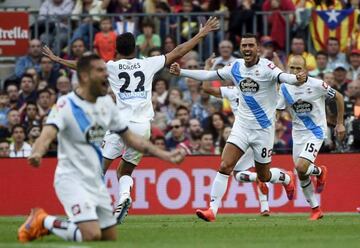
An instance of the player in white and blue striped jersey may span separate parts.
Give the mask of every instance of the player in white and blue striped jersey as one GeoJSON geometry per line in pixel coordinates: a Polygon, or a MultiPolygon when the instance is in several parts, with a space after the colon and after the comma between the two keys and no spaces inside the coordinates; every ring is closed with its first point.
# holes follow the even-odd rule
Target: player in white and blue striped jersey
{"type": "MultiPolygon", "coordinates": [[[[321,193],[324,188],[326,180],[327,170],[326,166],[316,166],[314,162],[326,136],[327,131],[327,127],[325,107],[325,98],[335,98],[337,109],[337,124],[335,128],[336,134],[341,141],[345,133],[345,129],[343,124],[344,108],[344,103],[342,95],[337,91],[332,88],[323,81],[319,79],[308,77],[307,81],[298,85],[293,85],[281,84],[279,92],[280,97],[278,102],[277,109],[281,110],[288,107],[292,117],[293,158],[303,192],[312,209],[310,220],[316,220],[322,218],[323,214],[316,198],[310,176],[316,176],[316,192],[321,193]]],[[[306,60],[301,56],[293,56],[288,63],[288,67],[291,73],[295,74],[306,70],[306,60]]]]}
{"type": "Polygon", "coordinates": [[[238,59],[223,68],[216,71],[194,70],[183,70],[177,71],[177,65],[172,65],[169,72],[202,81],[209,80],[230,80],[239,90],[239,105],[238,110],[241,116],[234,124],[230,135],[223,151],[221,164],[212,186],[211,195],[210,208],[206,210],[196,210],[197,216],[207,221],[214,221],[222,198],[226,190],[229,176],[233,170],[237,162],[249,147],[254,151],[255,166],[259,180],[263,182],[279,183],[283,184],[287,193],[289,199],[293,198],[295,188],[294,183],[294,176],[292,172],[285,173],[278,169],[274,168],[270,169],[271,158],[274,141],[274,125],[277,97],[276,85],[279,81],[291,84],[305,81],[307,76],[304,72],[294,75],[284,73],[270,61],[263,58],[259,58],[259,50],[258,41],[255,35],[251,34],[246,34],[241,37],[240,49],[244,59],[238,59]]]}

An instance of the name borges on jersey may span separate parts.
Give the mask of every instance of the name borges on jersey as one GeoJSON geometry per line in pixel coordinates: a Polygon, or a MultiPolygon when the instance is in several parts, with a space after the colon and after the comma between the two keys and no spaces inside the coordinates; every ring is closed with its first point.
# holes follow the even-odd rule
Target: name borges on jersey
{"type": "Polygon", "coordinates": [[[132,64],[131,62],[127,62],[127,64],[119,64],[119,69],[122,70],[131,70],[140,69],[141,67],[140,63],[138,63],[132,64]]]}

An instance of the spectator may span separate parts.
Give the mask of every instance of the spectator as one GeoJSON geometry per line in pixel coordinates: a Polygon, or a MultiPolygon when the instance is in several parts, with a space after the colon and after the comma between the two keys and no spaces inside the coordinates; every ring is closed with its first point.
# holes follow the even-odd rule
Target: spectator
{"type": "Polygon", "coordinates": [[[25,73],[26,69],[32,67],[36,68],[36,71],[39,72],[40,70],[40,60],[42,52],[41,51],[41,41],[37,39],[32,39],[29,43],[29,50],[28,55],[19,58],[16,63],[15,68],[15,74],[17,78],[21,78],[24,73],[25,73]]]}
{"type": "Polygon", "coordinates": [[[333,88],[337,90],[338,90],[338,88],[335,82],[335,78],[333,73],[331,72],[326,72],[325,74],[324,72],[323,79],[322,77],[323,81],[324,81],[333,88]]]}
{"type": "Polygon", "coordinates": [[[200,123],[197,119],[194,118],[189,120],[189,126],[187,130],[185,131],[187,134],[188,140],[179,144],[179,147],[184,149],[187,153],[188,154],[195,154],[198,152],[200,145],[200,140],[202,132],[202,129],[200,123]]]}
{"type": "Polygon", "coordinates": [[[153,88],[154,90],[157,94],[157,100],[161,107],[162,106],[163,106],[167,98],[169,93],[168,90],[169,86],[167,81],[161,78],[154,80],[154,84],[153,88]]]}
{"type": "Polygon", "coordinates": [[[156,47],[161,47],[161,40],[159,35],[155,34],[154,33],[154,28],[153,24],[149,21],[145,22],[143,22],[142,29],[142,34],[138,35],[136,39],[136,44],[139,48],[140,52],[139,57],[143,57],[147,55],[148,55],[150,49],[156,47]]]}
{"type": "Polygon", "coordinates": [[[28,130],[28,142],[30,145],[32,147],[36,140],[40,135],[41,131],[41,127],[38,125],[35,125],[31,126],[28,130]]]}
{"type": "Polygon", "coordinates": [[[340,45],[338,39],[334,37],[329,37],[328,41],[327,42],[327,51],[329,58],[327,67],[332,70],[335,70],[335,66],[339,64],[343,64],[347,69],[348,65],[348,64],[346,60],[346,56],[345,54],[340,52],[340,45]]]}
{"type": "MultiPolygon", "coordinates": [[[[35,86],[32,75],[24,74],[21,79],[20,87],[21,91],[18,101],[18,106],[23,106],[20,108],[23,108],[25,103],[29,101],[36,101],[37,97],[37,95],[35,90],[35,86]]],[[[22,112],[22,109],[19,111],[22,112]]]]}
{"type": "Polygon", "coordinates": [[[275,132],[274,147],[273,149],[276,154],[285,154],[289,152],[290,151],[290,147],[288,147],[286,141],[283,137],[285,133],[286,129],[287,128],[283,126],[282,123],[277,121],[275,124],[275,132]]]}
{"type": "Polygon", "coordinates": [[[357,80],[360,75],[360,52],[359,48],[358,50],[353,49],[350,54],[349,59],[350,63],[350,67],[347,74],[347,79],[352,81],[353,80],[357,80]]]}
{"type": "Polygon", "coordinates": [[[42,56],[40,62],[40,71],[38,74],[39,81],[42,80],[46,81],[47,82],[47,86],[54,88],[56,87],[56,83],[57,79],[60,75],[60,71],[55,68],[53,63],[51,59],[45,56],[42,56]]]}
{"type": "Polygon", "coordinates": [[[199,120],[203,127],[206,123],[206,119],[213,113],[221,109],[222,102],[210,97],[210,96],[201,89],[200,88],[200,93],[201,97],[199,102],[195,103],[192,107],[191,117],[199,120]]]}
{"type": "Polygon", "coordinates": [[[0,94],[0,127],[6,127],[8,124],[7,116],[10,109],[9,106],[9,97],[7,93],[3,91],[1,91],[0,94]]]}
{"type": "Polygon", "coordinates": [[[9,141],[8,141],[5,139],[1,139],[0,142],[0,158],[8,158],[10,154],[10,145],[9,141]]]}
{"type": "Polygon", "coordinates": [[[181,121],[178,119],[173,119],[170,123],[170,129],[171,129],[166,136],[166,146],[168,150],[172,150],[176,148],[181,142],[185,142],[187,139],[185,135],[185,130],[184,126],[181,125],[181,121]]]}
{"type": "Polygon", "coordinates": [[[308,71],[311,71],[316,69],[316,61],[314,56],[310,53],[306,52],[305,47],[305,42],[303,37],[295,37],[292,39],[291,46],[291,53],[288,58],[289,61],[293,55],[300,55],[304,58],[306,62],[306,66],[308,71]]]}
{"type": "Polygon", "coordinates": [[[189,121],[190,117],[189,110],[187,107],[179,105],[181,106],[177,107],[175,115],[175,118],[180,120],[182,127],[183,125],[186,129],[189,125],[189,121]]]}
{"type": "Polygon", "coordinates": [[[208,127],[207,129],[212,133],[213,141],[214,139],[215,154],[221,154],[221,144],[223,143],[222,139],[223,135],[223,130],[224,132],[225,127],[228,123],[227,119],[226,118],[223,114],[219,112],[214,112],[209,118],[208,127]]]}
{"type": "Polygon", "coordinates": [[[17,85],[12,83],[13,84],[8,84],[6,88],[6,93],[8,94],[9,98],[9,105],[10,109],[16,109],[20,107],[19,103],[18,105],[19,99],[19,89],[17,85]]]}
{"type": "Polygon", "coordinates": [[[13,126],[17,125],[21,123],[21,120],[20,115],[18,110],[14,109],[10,109],[8,112],[7,117],[8,123],[6,127],[0,127],[0,138],[7,138],[11,137],[11,131],[13,127],[13,126]]]}
{"type": "MultiPolygon", "coordinates": [[[[193,58],[189,57],[184,64],[184,68],[187,69],[192,70],[196,70],[200,68],[200,66],[198,60],[193,58]]],[[[189,91],[187,83],[188,79],[184,77],[180,77],[180,78],[177,82],[177,87],[179,87],[183,92],[185,91],[189,91]]],[[[189,96],[189,93],[185,93],[188,94],[189,96]]]]}
{"type": "Polygon", "coordinates": [[[41,119],[44,115],[48,115],[50,111],[52,106],[51,103],[51,94],[48,89],[45,89],[38,92],[38,99],[37,103],[39,111],[39,115],[41,119]]]}
{"type": "MultiPolygon", "coordinates": [[[[119,14],[115,17],[115,21],[119,22],[120,21],[125,21],[125,18],[121,14],[136,13],[140,13],[141,11],[139,0],[102,0],[102,8],[106,9],[107,14],[119,14]]],[[[135,30],[121,30],[123,31],[119,33],[134,31],[135,30]]]]}
{"type": "Polygon", "coordinates": [[[160,56],[162,53],[160,48],[158,47],[153,47],[155,48],[151,48],[148,53],[148,57],[160,56]]]}
{"type": "MultiPolygon", "coordinates": [[[[158,33],[163,40],[166,36],[169,29],[170,27],[170,33],[174,35],[174,28],[176,28],[176,17],[171,15],[171,10],[169,5],[164,1],[159,1],[161,2],[156,3],[155,8],[156,13],[163,14],[168,14],[168,16],[158,16],[155,20],[156,33],[158,33]]],[[[155,1],[149,0],[153,3],[155,1]]]]}
{"type": "Polygon", "coordinates": [[[22,158],[30,156],[32,149],[30,145],[26,142],[25,143],[26,135],[25,129],[22,125],[18,124],[12,128],[12,133],[11,131],[13,142],[10,146],[10,157],[15,158],[22,158]]]}
{"type": "MultiPolygon", "coordinates": [[[[199,27],[198,24],[198,19],[197,21],[198,16],[191,16],[187,17],[183,16],[180,18],[180,22],[181,36],[183,40],[183,41],[187,40],[191,37],[198,32],[199,27]]],[[[200,7],[196,5],[193,4],[192,0],[184,0],[182,4],[182,11],[180,12],[185,13],[200,12],[202,11],[200,7]]]]}
{"type": "Polygon", "coordinates": [[[177,88],[174,88],[170,90],[166,101],[165,100],[165,105],[166,106],[162,107],[162,112],[164,112],[166,114],[167,122],[169,122],[173,119],[175,118],[175,114],[177,107],[182,106],[180,105],[186,106],[186,104],[183,100],[183,95],[181,91],[177,88]]]}
{"type": "Polygon", "coordinates": [[[36,88],[37,88],[39,81],[38,73],[34,67],[30,67],[29,69],[28,67],[23,75],[26,74],[32,76],[35,87],[36,88]]]}
{"type": "Polygon", "coordinates": [[[68,37],[69,28],[67,25],[67,18],[57,16],[57,15],[68,16],[71,14],[74,4],[72,0],[45,0],[41,5],[39,11],[39,15],[38,22],[40,37],[41,41],[47,44],[51,44],[52,48],[59,52],[57,48],[62,48],[66,45],[68,37]],[[45,33],[46,29],[47,24],[49,33],[45,33]]]}
{"type": "Polygon", "coordinates": [[[86,52],[86,48],[84,40],[81,38],[76,38],[78,39],[74,39],[71,44],[71,49],[70,54],[66,54],[62,57],[65,59],[70,60],[77,60],[82,57],[85,52],[86,52]]]}
{"type": "Polygon", "coordinates": [[[50,96],[50,104],[49,102],[50,107],[54,106],[56,104],[57,98],[57,94],[55,90],[51,88],[47,88],[48,92],[49,90],[50,96]]]}
{"type": "Polygon", "coordinates": [[[98,26],[100,19],[100,15],[105,14],[106,12],[101,0],[77,0],[74,8],[72,12],[73,15],[72,20],[81,20],[81,22],[77,29],[75,30],[73,35],[72,40],[73,41],[79,38],[83,39],[87,47],[89,47],[90,41],[90,32],[92,31],[94,35],[98,30],[98,26]],[[95,15],[93,16],[87,16],[84,18],[76,15],[83,15],[81,14],[90,15],[95,15]]]}
{"type": "Polygon", "coordinates": [[[161,106],[157,99],[158,97],[156,92],[152,92],[152,103],[154,111],[154,115],[153,119],[151,123],[152,127],[155,128],[159,129],[162,131],[164,131],[167,127],[168,120],[167,117],[166,113],[163,111],[167,109],[167,106],[163,105],[161,106]]]}
{"type": "Polygon", "coordinates": [[[156,146],[163,150],[166,150],[166,142],[164,137],[162,136],[156,136],[152,139],[152,143],[156,146]]]}
{"type": "Polygon", "coordinates": [[[26,106],[25,115],[22,123],[26,130],[35,125],[40,125],[40,120],[39,122],[40,117],[39,116],[39,112],[37,104],[34,102],[27,102],[26,106]]]}
{"type": "Polygon", "coordinates": [[[348,67],[344,64],[339,63],[333,66],[335,71],[333,72],[335,81],[336,88],[340,90],[338,91],[344,95],[347,88],[347,86],[350,81],[346,78],[348,67]]]}
{"type": "Polygon", "coordinates": [[[212,155],[216,154],[215,151],[213,139],[213,136],[211,132],[206,132],[206,131],[202,133],[200,139],[200,145],[198,151],[194,154],[201,155],[212,155]]]}
{"type": "Polygon", "coordinates": [[[316,60],[316,69],[313,70],[309,72],[309,75],[313,77],[318,77],[321,75],[319,74],[324,74],[332,71],[327,68],[328,60],[328,55],[327,53],[323,51],[318,51],[315,58],[316,60]]]}
{"type": "Polygon", "coordinates": [[[100,32],[99,32],[95,35],[94,44],[94,49],[97,54],[106,62],[110,60],[114,60],[116,53],[116,34],[112,29],[112,25],[111,18],[109,17],[103,17],[100,21],[100,32]]]}
{"type": "Polygon", "coordinates": [[[218,64],[222,64],[226,65],[233,62],[236,59],[233,55],[232,57],[233,49],[233,44],[228,40],[225,40],[221,41],[218,47],[219,55],[219,56],[215,58],[213,63],[212,70],[216,69],[215,68],[218,64]]]}
{"type": "MultiPolygon", "coordinates": [[[[285,34],[284,30],[286,29],[286,22],[285,18],[281,15],[280,11],[295,11],[295,7],[292,1],[290,0],[265,0],[265,1],[262,6],[262,10],[265,11],[271,11],[272,13],[268,18],[268,22],[270,27],[271,33],[271,35],[270,35],[276,44],[280,49],[284,49],[285,47],[285,34]]],[[[294,19],[294,14],[291,14],[288,16],[290,24],[292,24],[294,19]]]]}
{"type": "Polygon", "coordinates": [[[56,89],[58,93],[58,97],[62,96],[67,94],[72,90],[70,81],[68,77],[64,76],[60,76],[57,80],[56,85],[56,89]]]}
{"type": "Polygon", "coordinates": [[[163,54],[164,54],[171,52],[174,48],[175,50],[176,44],[177,46],[176,40],[173,36],[169,35],[167,36],[166,36],[163,42],[163,54]]]}
{"type": "Polygon", "coordinates": [[[200,101],[201,96],[200,95],[200,82],[194,79],[190,78],[187,78],[185,79],[187,87],[187,91],[185,91],[183,92],[184,96],[184,101],[190,106],[200,101]]]}
{"type": "Polygon", "coordinates": [[[278,54],[275,50],[275,47],[276,45],[270,36],[263,36],[261,39],[261,45],[260,49],[261,53],[261,57],[265,58],[271,61],[278,67],[282,70],[285,71],[285,66],[283,65],[284,57],[283,55],[281,59],[278,54]]]}

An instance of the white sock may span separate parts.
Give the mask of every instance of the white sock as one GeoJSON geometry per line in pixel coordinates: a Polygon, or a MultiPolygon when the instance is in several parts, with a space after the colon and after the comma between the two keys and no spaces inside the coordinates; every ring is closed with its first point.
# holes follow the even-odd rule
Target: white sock
{"type": "MultiPolygon", "coordinates": [[[[269,211],[268,196],[268,195],[263,194],[260,189],[261,188],[257,187],[258,196],[260,204],[260,210],[261,212],[268,211],[269,211]]],[[[269,184],[267,183],[266,184],[269,188],[269,184]]]]}
{"type": "Polygon", "coordinates": [[[54,216],[49,216],[45,217],[44,223],[44,227],[48,229],[50,232],[63,239],[69,241],[73,241],[82,242],[82,235],[77,225],[69,221],[66,221],[58,219],[54,216]]]}
{"type": "Polygon", "coordinates": [[[311,208],[314,208],[319,206],[318,202],[314,193],[314,190],[313,185],[311,181],[310,177],[305,180],[300,180],[300,184],[306,200],[310,204],[311,208]]]}
{"type": "Polygon", "coordinates": [[[239,172],[235,175],[235,179],[240,182],[255,182],[257,178],[257,173],[248,171],[241,171],[239,172]]]}
{"type": "Polygon", "coordinates": [[[222,174],[219,172],[217,172],[216,176],[213,182],[211,190],[211,196],[210,207],[215,215],[216,215],[223,196],[225,194],[227,187],[229,176],[229,175],[222,174]]]}
{"type": "Polygon", "coordinates": [[[311,163],[308,168],[307,173],[306,171],[305,175],[310,175],[319,176],[321,173],[322,172],[320,167],[316,166],[315,164],[311,163]]]}
{"type": "Polygon", "coordinates": [[[126,197],[130,195],[130,191],[133,186],[133,178],[131,176],[125,175],[123,176],[121,176],[119,180],[119,199],[120,199],[125,195],[126,197]]]}
{"type": "Polygon", "coordinates": [[[290,180],[290,176],[281,170],[277,168],[270,168],[271,176],[270,182],[274,184],[275,183],[281,183],[287,185],[289,184],[290,180]]]}

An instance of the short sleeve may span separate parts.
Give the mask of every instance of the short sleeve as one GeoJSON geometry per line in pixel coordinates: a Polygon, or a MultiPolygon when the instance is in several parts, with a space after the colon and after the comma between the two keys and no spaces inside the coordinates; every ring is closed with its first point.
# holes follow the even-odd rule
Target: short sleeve
{"type": "Polygon", "coordinates": [[[277,110],[283,110],[287,107],[286,106],[285,100],[282,90],[281,86],[278,93],[278,99],[276,107],[277,110]]]}
{"type": "Polygon", "coordinates": [[[151,68],[156,72],[164,68],[166,60],[166,59],[165,55],[158,55],[160,56],[155,56],[146,58],[146,64],[147,68],[151,68]]]}
{"type": "Polygon", "coordinates": [[[61,98],[57,101],[56,105],[53,106],[50,112],[46,122],[46,125],[52,125],[54,126],[60,131],[64,130],[66,126],[66,119],[65,121],[66,116],[65,111],[66,113],[66,108],[67,102],[66,98],[61,98]]]}
{"type": "Polygon", "coordinates": [[[137,35],[136,41],[136,45],[139,46],[143,44],[145,40],[144,37],[144,35],[139,35],[138,37],[137,35]]]}
{"type": "Polygon", "coordinates": [[[232,64],[229,64],[220,69],[217,70],[217,73],[220,78],[220,79],[225,80],[229,80],[233,81],[232,69],[235,63],[230,63],[232,64]]]}
{"type": "Polygon", "coordinates": [[[108,128],[109,128],[110,131],[120,134],[124,132],[128,129],[128,122],[126,118],[125,120],[125,117],[121,115],[119,110],[110,98],[109,98],[107,106],[110,108],[111,108],[111,120],[108,128]]]}

